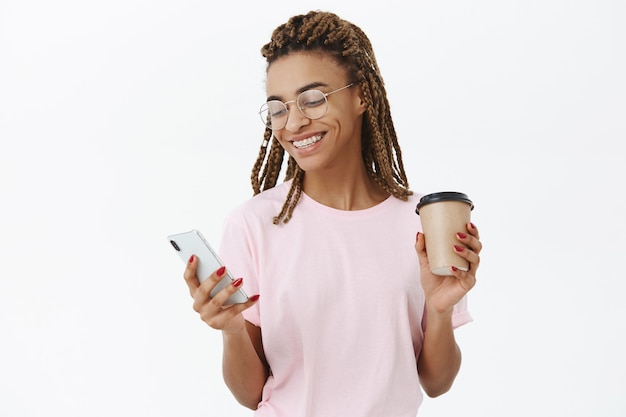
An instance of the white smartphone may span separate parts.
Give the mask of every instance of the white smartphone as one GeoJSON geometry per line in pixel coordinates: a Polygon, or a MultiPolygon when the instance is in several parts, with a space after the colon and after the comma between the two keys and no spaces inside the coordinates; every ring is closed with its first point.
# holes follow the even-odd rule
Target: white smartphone
{"type": "MultiPolygon", "coordinates": [[[[220,268],[223,264],[216,253],[199,231],[192,230],[187,232],[171,235],[167,237],[171,245],[177,252],[180,258],[186,264],[191,256],[194,255],[198,258],[198,266],[196,274],[200,282],[204,281],[215,271],[220,268]]],[[[245,302],[249,299],[241,288],[227,299],[224,305],[236,304],[245,302]]],[[[225,275],[210,293],[212,298],[221,290],[233,281],[233,277],[227,271],[225,275]]]]}

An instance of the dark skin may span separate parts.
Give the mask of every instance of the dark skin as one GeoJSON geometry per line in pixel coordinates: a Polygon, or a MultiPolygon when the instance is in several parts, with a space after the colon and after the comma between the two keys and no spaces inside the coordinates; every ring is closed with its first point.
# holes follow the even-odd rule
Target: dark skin
{"type": "MultiPolygon", "coordinates": [[[[415,247],[419,260],[423,286],[426,298],[427,322],[423,345],[417,363],[421,383],[426,393],[433,398],[449,390],[460,368],[461,354],[455,340],[451,322],[453,306],[476,284],[475,272],[480,262],[479,254],[482,248],[477,229],[472,223],[468,223],[466,232],[457,232],[456,239],[467,246],[458,245],[453,248],[459,255],[469,261],[470,267],[467,272],[452,269],[450,276],[436,276],[431,273],[426,252],[424,235],[418,232],[415,247]]],[[[183,274],[194,302],[192,307],[211,328],[222,330],[224,346],[223,367],[225,381],[239,402],[248,408],[255,409],[261,400],[262,389],[269,375],[269,368],[262,348],[261,329],[245,320],[241,312],[258,302],[258,296],[252,296],[246,303],[224,306],[224,302],[239,289],[241,282],[236,280],[212,298],[208,295],[225,274],[225,270],[217,270],[204,282],[200,284],[196,275],[198,262],[195,256],[189,261],[183,274]]]]}
{"type": "Polygon", "coordinates": [[[266,361],[262,346],[261,329],[246,321],[241,312],[258,302],[258,296],[251,296],[246,303],[224,306],[227,299],[238,290],[243,281],[235,280],[211,299],[210,293],[225,274],[225,269],[216,270],[207,280],[200,284],[196,274],[198,263],[198,258],[192,255],[183,274],[191,295],[194,300],[193,309],[200,314],[201,319],[211,327],[222,331],[224,347],[223,352],[223,371],[225,382],[239,402],[248,408],[255,409],[260,401],[263,387],[269,375],[269,367],[266,361]]]}
{"type": "MultiPolygon", "coordinates": [[[[310,119],[291,107],[285,127],[273,132],[275,137],[306,173],[302,188],[310,197],[327,206],[343,210],[357,210],[375,206],[389,196],[369,176],[364,167],[361,150],[362,118],[366,108],[360,89],[356,85],[328,97],[328,113],[318,119],[310,119]]],[[[456,238],[459,242],[457,253],[470,263],[469,271],[451,270],[451,276],[435,276],[430,271],[423,233],[416,236],[415,250],[419,260],[426,309],[426,331],[417,364],[421,384],[428,396],[438,396],[449,390],[460,368],[461,354],[455,340],[452,324],[452,309],[476,283],[475,273],[480,262],[479,254],[482,248],[477,228],[469,222],[464,230],[458,231],[456,238]]],[[[193,256],[185,270],[184,276],[194,302],[194,309],[209,326],[223,332],[223,374],[225,382],[237,400],[246,407],[256,409],[270,371],[262,346],[261,329],[246,321],[241,313],[259,300],[255,294],[244,304],[224,306],[224,302],[242,285],[238,279],[211,298],[209,294],[224,274],[225,270],[218,270],[200,285],[196,276],[197,259],[193,256]]],[[[325,93],[347,85],[350,81],[349,73],[337,63],[322,54],[295,53],[278,59],[269,66],[267,74],[267,96],[285,102],[293,101],[301,90],[315,82],[325,93]]]]}
{"type": "Polygon", "coordinates": [[[476,282],[475,274],[480,262],[479,254],[482,249],[478,231],[473,222],[466,225],[467,230],[457,232],[456,239],[467,246],[455,245],[452,249],[462,257],[469,261],[469,271],[462,271],[451,267],[450,276],[438,276],[431,273],[425,246],[425,238],[423,234],[419,233],[416,240],[415,249],[419,259],[422,285],[426,301],[426,331],[424,337],[422,349],[418,358],[418,368],[421,385],[429,396],[435,397],[445,393],[450,389],[460,368],[461,360],[461,352],[455,340],[452,325],[452,316],[454,305],[460,301],[474,286],[476,282]]]}

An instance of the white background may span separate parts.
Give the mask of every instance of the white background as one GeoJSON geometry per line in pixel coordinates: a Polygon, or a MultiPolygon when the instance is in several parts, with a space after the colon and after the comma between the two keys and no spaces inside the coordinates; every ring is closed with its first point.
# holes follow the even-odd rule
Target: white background
{"type": "Polygon", "coordinates": [[[218,242],[223,215],[252,194],[248,177],[264,131],[256,113],[264,98],[264,61],[259,52],[274,27],[293,15],[317,8],[334,11],[363,28],[372,41],[384,77],[412,188],[420,193],[450,189],[467,192],[477,205],[472,217],[480,230],[485,248],[470,306],[475,321],[456,332],[465,360],[453,390],[439,399],[426,399],[419,415],[520,416],[626,416],[624,341],[625,177],[623,143],[626,136],[626,3],[619,1],[402,1],[237,2],[116,0],[108,2],[0,0],[0,416],[251,416],[232,399],[221,379],[221,337],[197,319],[182,277],[183,266],[164,236],[197,227],[213,242],[218,242]]]}

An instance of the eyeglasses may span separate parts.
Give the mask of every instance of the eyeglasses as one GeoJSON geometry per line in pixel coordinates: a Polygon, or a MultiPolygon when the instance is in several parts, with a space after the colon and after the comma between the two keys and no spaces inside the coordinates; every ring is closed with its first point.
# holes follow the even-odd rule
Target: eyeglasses
{"type": "Polygon", "coordinates": [[[263,104],[260,109],[259,114],[263,123],[269,128],[273,130],[279,130],[285,127],[288,118],[289,110],[287,105],[294,102],[301,114],[309,119],[314,120],[321,118],[328,112],[328,104],[327,97],[332,94],[348,88],[355,84],[351,83],[327,94],[315,89],[304,91],[294,100],[288,101],[284,103],[278,100],[270,100],[263,104]]]}

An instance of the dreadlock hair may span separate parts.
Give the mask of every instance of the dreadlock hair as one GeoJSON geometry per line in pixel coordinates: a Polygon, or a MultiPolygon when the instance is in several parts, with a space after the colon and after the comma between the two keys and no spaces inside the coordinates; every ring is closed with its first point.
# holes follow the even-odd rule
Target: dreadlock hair
{"type": "MultiPolygon", "coordinates": [[[[364,114],[362,130],[362,157],[368,175],[387,192],[395,197],[406,201],[411,192],[408,183],[384,85],[370,41],[360,28],[332,13],[319,11],[312,11],[306,14],[294,16],[274,30],[270,42],[261,48],[261,53],[267,59],[268,67],[278,58],[297,52],[307,52],[322,53],[334,59],[341,66],[345,68],[361,88],[367,108],[364,114]]],[[[253,189],[255,195],[276,185],[282,166],[285,150],[273,136],[271,129],[266,128],[258,156],[252,170],[251,180],[253,189]]],[[[301,196],[304,173],[293,158],[289,156],[285,177],[285,181],[293,179],[290,190],[280,213],[273,218],[273,224],[288,223],[301,196]]]]}

